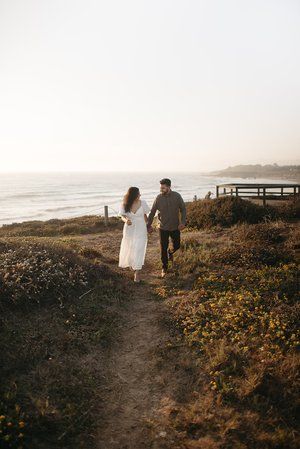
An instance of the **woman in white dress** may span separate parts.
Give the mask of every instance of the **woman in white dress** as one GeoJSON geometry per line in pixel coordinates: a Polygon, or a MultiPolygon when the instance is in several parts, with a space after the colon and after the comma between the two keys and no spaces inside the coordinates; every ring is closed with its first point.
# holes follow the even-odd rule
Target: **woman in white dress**
{"type": "Polygon", "coordinates": [[[124,222],[123,233],[123,237],[121,243],[119,257],[119,267],[124,268],[129,267],[134,270],[134,282],[140,282],[139,274],[144,264],[145,257],[148,238],[147,233],[147,214],[151,211],[146,201],[140,199],[141,196],[138,187],[130,187],[124,198],[119,211],[119,215],[124,222]]]}

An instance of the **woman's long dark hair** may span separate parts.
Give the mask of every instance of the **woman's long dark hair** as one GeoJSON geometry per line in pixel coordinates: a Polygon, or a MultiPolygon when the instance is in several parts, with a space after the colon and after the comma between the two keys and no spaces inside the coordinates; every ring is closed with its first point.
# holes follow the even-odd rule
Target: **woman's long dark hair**
{"type": "Polygon", "coordinates": [[[130,212],[132,206],[135,200],[137,199],[140,192],[139,193],[139,188],[135,187],[130,187],[127,192],[125,196],[124,195],[123,203],[125,211],[126,212],[130,212]]]}

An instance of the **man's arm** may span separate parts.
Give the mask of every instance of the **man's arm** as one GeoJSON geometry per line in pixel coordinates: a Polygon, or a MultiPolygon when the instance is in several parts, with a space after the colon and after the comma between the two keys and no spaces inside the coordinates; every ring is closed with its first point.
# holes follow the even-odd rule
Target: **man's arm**
{"type": "Polygon", "coordinates": [[[178,196],[180,196],[179,200],[180,199],[179,207],[181,215],[181,224],[185,226],[186,224],[186,207],[183,199],[181,195],[178,196]]]}
{"type": "Polygon", "coordinates": [[[157,200],[157,196],[153,204],[149,215],[148,214],[147,226],[150,227],[152,223],[156,212],[158,208],[157,200]]]}

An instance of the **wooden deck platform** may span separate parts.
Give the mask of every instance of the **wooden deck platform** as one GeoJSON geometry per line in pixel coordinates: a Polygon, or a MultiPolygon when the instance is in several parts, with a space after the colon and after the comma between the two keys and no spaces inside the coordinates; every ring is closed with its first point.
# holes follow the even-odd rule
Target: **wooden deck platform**
{"type": "Polygon", "coordinates": [[[300,196],[300,184],[269,183],[262,184],[262,183],[232,183],[230,184],[220,184],[216,186],[216,197],[225,196],[237,196],[251,200],[261,200],[264,206],[266,205],[268,200],[275,201],[279,201],[286,200],[291,198],[295,199],[300,196]]]}

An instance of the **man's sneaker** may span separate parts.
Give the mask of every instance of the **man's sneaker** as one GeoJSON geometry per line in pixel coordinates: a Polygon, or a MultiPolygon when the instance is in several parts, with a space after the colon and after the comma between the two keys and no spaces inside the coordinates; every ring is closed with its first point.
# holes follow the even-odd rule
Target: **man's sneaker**
{"type": "Polygon", "coordinates": [[[161,276],[163,278],[166,276],[167,272],[167,270],[166,269],[162,269],[161,276]]]}

